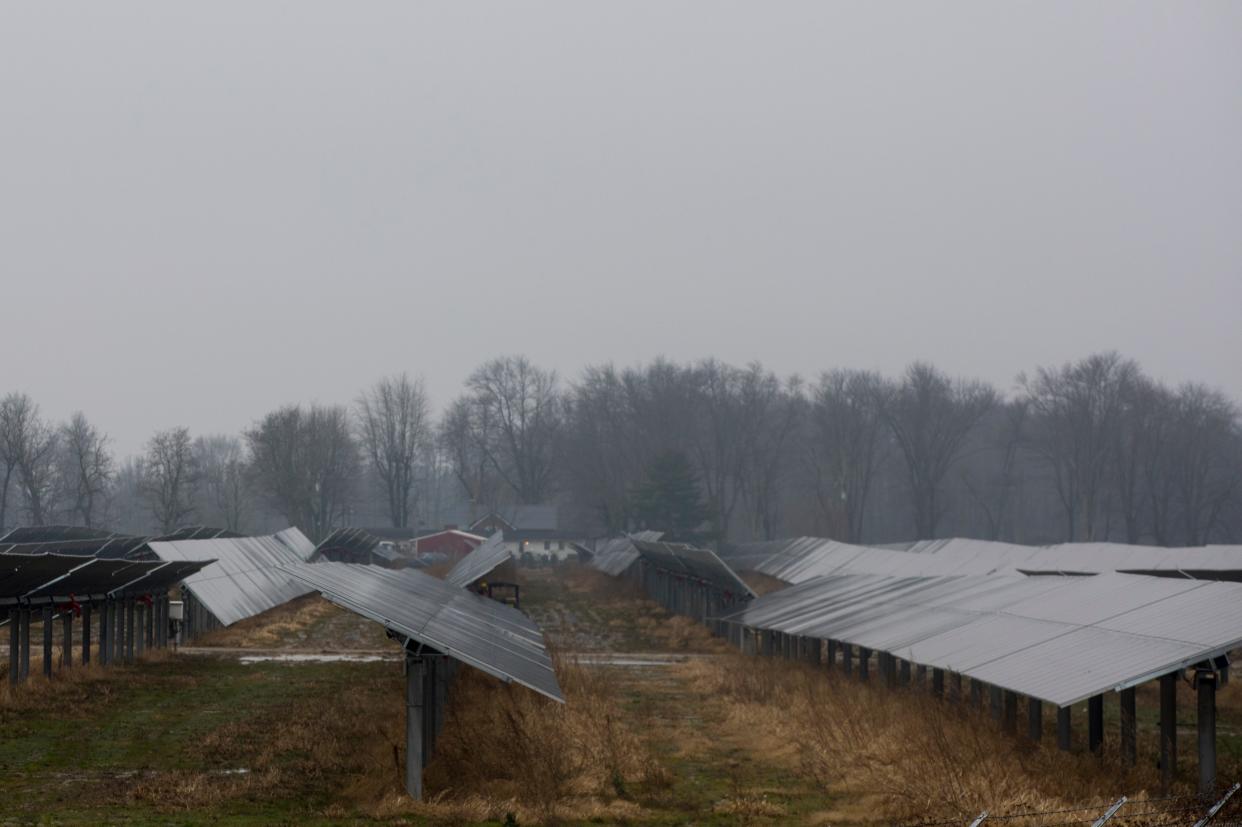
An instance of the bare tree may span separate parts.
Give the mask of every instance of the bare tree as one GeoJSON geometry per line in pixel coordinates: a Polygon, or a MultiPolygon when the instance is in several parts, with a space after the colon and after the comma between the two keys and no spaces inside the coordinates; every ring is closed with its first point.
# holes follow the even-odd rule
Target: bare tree
{"type": "Polygon", "coordinates": [[[1033,378],[1018,376],[1033,413],[1030,445],[1048,464],[1066,518],[1066,541],[1073,541],[1080,536],[1089,542],[1100,537],[1100,519],[1116,448],[1116,432],[1120,425],[1128,395],[1140,375],[1136,364],[1111,352],[1089,356],[1081,361],[1056,368],[1039,368],[1033,378]]]}
{"type": "Polygon", "coordinates": [[[777,536],[781,524],[782,488],[789,478],[792,443],[804,415],[804,403],[801,380],[796,376],[783,383],[776,375],[753,363],[742,375],[739,387],[742,429],[739,483],[749,516],[749,532],[751,537],[771,539],[777,536]]]}
{"type": "Polygon", "coordinates": [[[260,489],[278,512],[317,541],[321,540],[346,519],[360,471],[360,462],[357,445],[352,436],[347,408],[339,406],[312,406],[305,408],[296,405],[281,408],[267,415],[245,434],[250,453],[251,466],[260,489]]]}
{"type": "Polygon", "coordinates": [[[878,374],[866,371],[835,370],[823,374],[813,392],[808,435],[810,449],[807,454],[813,478],[817,502],[828,529],[828,536],[852,543],[862,543],[864,518],[880,454],[882,425],[881,408],[884,392],[884,381],[878,374]]]}
{"type": "Polygon", "coordinates": [[[498,508],[502,481],[494,469],[487,446],[495,439],[490,409],[478,404],[471,396],[463,396],[454,401],[446,412],[439,428],[438,441],[458,482],[469,501],[490,511],[498,508]]]}
{"type": "Polygon", "coordinates": [[[199,491],[205,502],[206,508],[199,508],[200,514],[211,515],[206,521],[240,534],[251,509],[251,489],[244,447],[240,439],[231,435],[219,434],[199,437],[194,442],[194,454],[200,480],[199,491]]]}
{"type": "MultiPolygon", "coordinates": [[[[56,452],[58,441],[58,432],[41,418],[38,405],[26,394],[15,393],[7,395],[0,405],[0,431],[6,468],[6,478],[15,473],[30,524],[43,525],[46,521],[56,482],[56,452]]],[[[7,495],[4,507],[7,511],[7,495]]]]}
{"type": "Polygon", "coordinates": [[[372,468],[384,485],[390,519],[394,527],[409,527],[414,508],[414,502],[417,458],[430,438],[430,404],[421,378],[412,380],[404,373],[398,376],[383,378],[361,395],[357,403],[358,427],[362,446],[372,468]]]}
{"type": "Polygon", "coordinates": [[[586,368],[580,382],[574,386],[567,405],[565,436],[567,446],[563,470],[571,484],[568,488],[597,516],[606,532],[615,533],[630,528],[630,491],[640,480],[645,458],[639,448],[640,441],[636,437],[637,427],[624,381],[612,365],[586,368]]]}
{"type": "Polygon", "coordinates": [[[1186,384],[1179,389],[1176,399],[1173,439],[1174,450],[1170,454],[1169,472],[1173,478],[1182,525],[1184,542],[1188,545],[1201,545],[1207,543],[1221,517],[1222,510],[1242,482],[1242,471],[1237,464],[1238,412],[1233,403],[1218,391],[1196,384],[1186,384]]]}
{"type": "Polygon", "coordinates": [[[7,528],[9,497],[12,486],[13,478],[17,473],[21,457],[24,441],[21,436],[21,426],[22,412],[28,399],[24,394],[10,393],[0,400],[0,462],[3,466],[3,475],[0,479],[0,532],[7,528]]]}
{"type": "Polygon", "coordinates": [[[185,524],[195,512],[194,499],[197,486],[200,481],[189,430],[183,426],[157,432],[148,443],[143,465],[142,491],[152,515],[160,530],[166,534],[185,524]]]}
{"type": "Polygon", "coordinates": [[[916,532],[921,539],[933,538],[942,515],[941,490],[943,481],[959,455],[968,436],[980,420],[997,403],[997,393],[990,386],[976,381],[952,380],[927,363],[916,362],[907,369],[904,379],[886,393],[881,408],[884,419],[889,426],[905,463],[912,502],[916,532]]]}
{"type": "Polygon", "coordinates": [[[981,461],[982,473],[976,468],[962,468],[961,479],[964,488],[983,514],[987,529],[986,538],[992,540],[1000,540],[1011,514],[1030,405],[1024,398],[1001,406],[981,421],[980,428],[983,434],[978,451],[974,452],[981,461]]]}
{"type": "Polygon", "coordinates": [[[562,425],[562,404],[555,372],[542,370],[521,356],[494,359],[477,369],[468,380],[469,404],[477,410],[470,421],[490,425],[490,429],[477,434],[475,442],[492,468],[510,488],[520,503],[529,504],[545,502],[553,492],[556,451],[562,425]]]}
{"type": "Polygon", "coordinates": [[[95,525],[109,485],[115,472],[115,462],[110,450],[108,438],[79,411],[60,429],[62,471],[61,478],[67,494],[68,508],[75,521],[88,528],[95,525]]]}

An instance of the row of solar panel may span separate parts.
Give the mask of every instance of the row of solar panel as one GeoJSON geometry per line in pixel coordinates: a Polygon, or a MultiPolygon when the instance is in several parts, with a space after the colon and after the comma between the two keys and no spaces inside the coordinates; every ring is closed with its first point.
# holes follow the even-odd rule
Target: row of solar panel
{"type": "Polygon", "coordinates": [[[722,556],[738,571],[754,571],[790,583],[799,583],[821,575],[853,573],[860,574],[925,575],[1020,573],[1092,574],[1113,571],[1158,575],[1174,575],[1219,580],[1242,580],[1242,546],[1212,546],[1192,548],[1159,548],[1100,543],[1074,543],[1043,547],[1032,547],[998,542],[961,539],[919,542],[897,549],[853,545],[820,538],[803,537],[726,547],[722,556]]]}
{"type": "Polygon", "coordinates": [[[0,555],[0,605],[12,605],[19,602],[32,603],[96,600],[127,595],[158,593],[195,574],[214,561],[210,559],[187,561],[136,561],[89,558],[51,554],[25,555],[0,555]]]}
{"type": "Polygon", "coordinates": [[[836,641],[894,655],[912,663],[962,674],[995,686],[1064,706],[1107,691],[1124,689],[1218,656],[1242,644],[1242,584],[1109,573],[1091,577],[959,576],[925,576],[827,575],[757,598],[743,611],[724,620],[753,628],[836,641]]]}

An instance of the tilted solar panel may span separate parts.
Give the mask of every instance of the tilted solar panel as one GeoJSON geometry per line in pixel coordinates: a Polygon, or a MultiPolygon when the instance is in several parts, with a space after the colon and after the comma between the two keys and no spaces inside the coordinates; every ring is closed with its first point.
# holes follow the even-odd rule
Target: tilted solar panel
{"type": "Polygon", "coordinates": [[[556,701],[564,700],[540,629],[520,611],[414,570],[394,570],[372,566],[325,562],[290,566],[283,571],[323,594],[330,601],[381,624],[399,636],[431,648],[500,679],[517,682],[556,701]]]}
{"type": "Polygon", "coordinates": [[[226,626],[268,610],[312,591],[291,579],[280,567],[303,562],[296,549],[311,545],[297,529],[288,529],[280,534],[252,537],[150,542],[149,548],[162,561],[181,561],[214,559],[215,563],[184,579],[185,586],[221,624],[226,626]]]}
{"type": "Polygon", "coordinates": [[[482,544],[463,557],[445,576],[445,581],[459,587],[465,587],[483,578],[489,577],[500,567],[512,562],[513,556],[509,549],[505,546],[503,532],[498,531],[482,544]]]}

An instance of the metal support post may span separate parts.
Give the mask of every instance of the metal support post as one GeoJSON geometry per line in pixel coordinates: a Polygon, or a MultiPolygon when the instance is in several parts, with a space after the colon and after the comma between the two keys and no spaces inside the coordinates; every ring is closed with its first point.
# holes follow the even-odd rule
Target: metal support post
{"type": "Polygon", "coordinates": [[[932,693],[938,697],[943,697],[944,693],[944,669],[934,668],[932,672],[932,693]]]}
{"type": "Polygon", "coordinates": [[[1201,668],[1196,671],[1195,680],[1197,696],[1199,769],[1199,793],[1205,796],[1214,794],[1216,785],[1216,704],[1215,699],[1217,680],[1217,674],[1209,668],[1201,668]]]}
{"type": "Polygon", "coordinates": [[[1177,711],[1176,700],[1178,673],[1170,673],[1160,677],[1160,755],[1159,762],[1163,785],[1166,790],[1170,787],[1176,775],[1177,747],[1177,711]]]}
{"type": "Polygon", "coordinates": [[[1121,759],[1124,766],[1132,767],[1136,764],[1137,758],[1136,694],[1134,687],[1120,690],[1119,698],[1120,714],[1120,739],[1121,759]]]}
{"type": "Polygon", "coordinates": [[[963,678],[961,674],[956,672],[952,674],[950,685],[950,693],[952,700],[959,702],[963,699],[963,678]]]}
{"type": "Polygon", "coordinates": [[[871,654],[871,650],[862,646],[858,647],[859,659],[859,679],[863,682],[867,682],[869,678],[869,665],[871,654]]]}
{"type": "Polygon", "coordinates": [[[989,687],[989,699],[991,716],[998,721],[1002,720],[1003,714],[1003,692],[1001,688],[993,685],[989,687]]]}
{"type": "Polygon", "coordinates": [[[427,666],[423,676],[423,695],[424,699],[423,712],[423,753],[424,763],[432,760],[435,748],[435,726],[436,708],[440,702],[437,691],[438,687],[436,677],[437,673],[442,665],[438,657],[432,656],[425,658],[427,666]]]}
{"type": "Polygon", "coordinates": [[[1006,733],[1013,734],[1017,732],[1017,694],[1008,690],[1004,690],[1003,695],[1003,728],[1006,733]]]}
{"type": "Polygon", "coordinates": [[[853,653],[851,644],[842,644],[841,647],[844,672],[846,676],[852,676],[853,668],[853,653]]]}
{"type": "Polygon", "coordinates": [[[22,608],[20,621],[21,625],[19,679],[24,681],[29,678],[30,662],[31,609],[27,608],[22,608]]]}
{"type": "Polygon", "coordinates": [[[1028,697],[1028,737],[1034,742],[1040,742],[1042,735],[1042,703],[1038,698],[1028,697]]]}
{"type": "Polygon", "coordinates": [[[902,686],[908,686],[911,682],[911,665],[909,661],[903,659],[900,663],[900,669],[898,683],[902,686]]]}
{"type": "Polygon", "coordinates": [[[832,639],[828,639],[827,644],[827,668],[830,670],[834,670],[836,665],[837,651],[837,645],[836,641],[832,639]]]}
{"type": "Polygon", "coordinates": [[[145,649],[150,649],[155,647],[155,630],[156,626],[155,622],[157,603],[155,599],[151,599],[144,607],[145,631],[145,649]]]}
{"type": "Polygon", "coordinates": [[[53,626],[53,608],[51,603],[43,605],[42,614],[43,652],[43,676],[50,678],[52,674],[53,646],[54,631],[53,626]]]}
{"type": "Polygon", "coordinates": [[[1057,708],[1057,741],[1058,749],[1065,751],[1071,750],[1072,730],[1071,706],[1065,706],[1057,708]]]}
{"type": "Polygon", "coordinates": [[[83,665],[89,665],[91,654],[91,624],[92,604],[88,602],[82,606],[82,630],[81,634],[82,642],[81,661],[83,665]]]}
{"type": "Polygon", "coordinates": [[[73,657],[73,640],[72,627],[73,613],[72,609],[67,607],[62,617],[63,631],[62,662],[62,668],[71,668],[73,657]]]}
{"type": "Polygon", "coordinates": [[[10,684],[14,685],[18,682],[20,671],[20,610],[16,607],[9,609],[9,671],[8,678],[10,684]]]}
{"type": "Polygon", "coordinates": [[[983,684],[975,678],[970,678],[970,704],[972,708],[977,708],[982,704],[983,692],[983,684]]]}
{"type": "Polygon", "coordinates": [[[125,599],[125,647],[123,658],[126,663],[133,663],[135,656],[135,639],[136,635],[135,616],[135,603],[134,598],[130,597],[125,599]]]}
{"type": "Polygon", "coordinates": [[[406,657],[406,756],[405,781],[407,793],[416,801],[422,801],[423,735],[423,690],[426,667],[423,659],[406,657]]]}
{"type": "Polygon", "coordinates": [[[1089,698],[1088,705],[1088,740],[1089,750],[1096,755],[1101,755],[1104,735],[1103,730],[1103,695],[1096,695],[1089,698]]]}
{"type": "Polygon", "coordinates": [[[135,601],[135,636],[134,647],[136,655],[141,657],[145,650],[145,628],[147,624],[148,607],[140,601],[135,601]]]}
{"type": "Polygon", "coordinates": [[[110,607],[110,601],[106,601],[100,606],[98,652],[99,661],[102,666],[110,663],[110,653],[111,639],[114,633],[112,626],[110,607]]]}

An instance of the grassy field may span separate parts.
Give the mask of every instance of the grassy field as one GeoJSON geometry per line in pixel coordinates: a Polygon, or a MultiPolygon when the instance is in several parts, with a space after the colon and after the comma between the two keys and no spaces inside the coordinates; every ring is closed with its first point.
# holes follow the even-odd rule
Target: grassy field
{"type": "MultiPolygon", "coordinates": [[[[689,621],[671,617],[615,582],[576,566],[524,572],[523,606],[547,629],[568,703],[563,706],[465,669],[456,684],[437,756],[425,771],[430,802],[415,806],[402,795],[403,685],[397,648],[379,628],[317,598],[305,598],[206,638],[191,651],[154,657],[129,667],[69,670],[14,691],[0,690],[0,824],[295,824],[358,823],[449,824],[622,823],[667,825],[786,824],[853,825],[904,823],[978,813],[1103,806],[1119,795],[1157,796],[1154,693],[1140,692],[1141,766],[1124,770],[1116,760],[1116,701],[1108,702],[1108,751],[1103,761],[1078,753],[1069,755],[1002,736],[983,711],[955,708],[915,692],[893,692],[842,680],[802,664],[741,657],[689,621]],[[242,662],[243,654],[386,653],[391,658],[372,662],[242,662]]],[[[1221,775],[1238,774],[1242,700],[1235,684],[1221,693],[1221,775]]],[[[1181,692],[1183,776],[1177,793],[1190,791],[1193,777],[1193,692],[1181,692]]],[[[1014,818],[1009,825],[1048,823],[1014,818]]],[[[1111,824],[1163,823],[1136,819],[1111,824]]]]}

